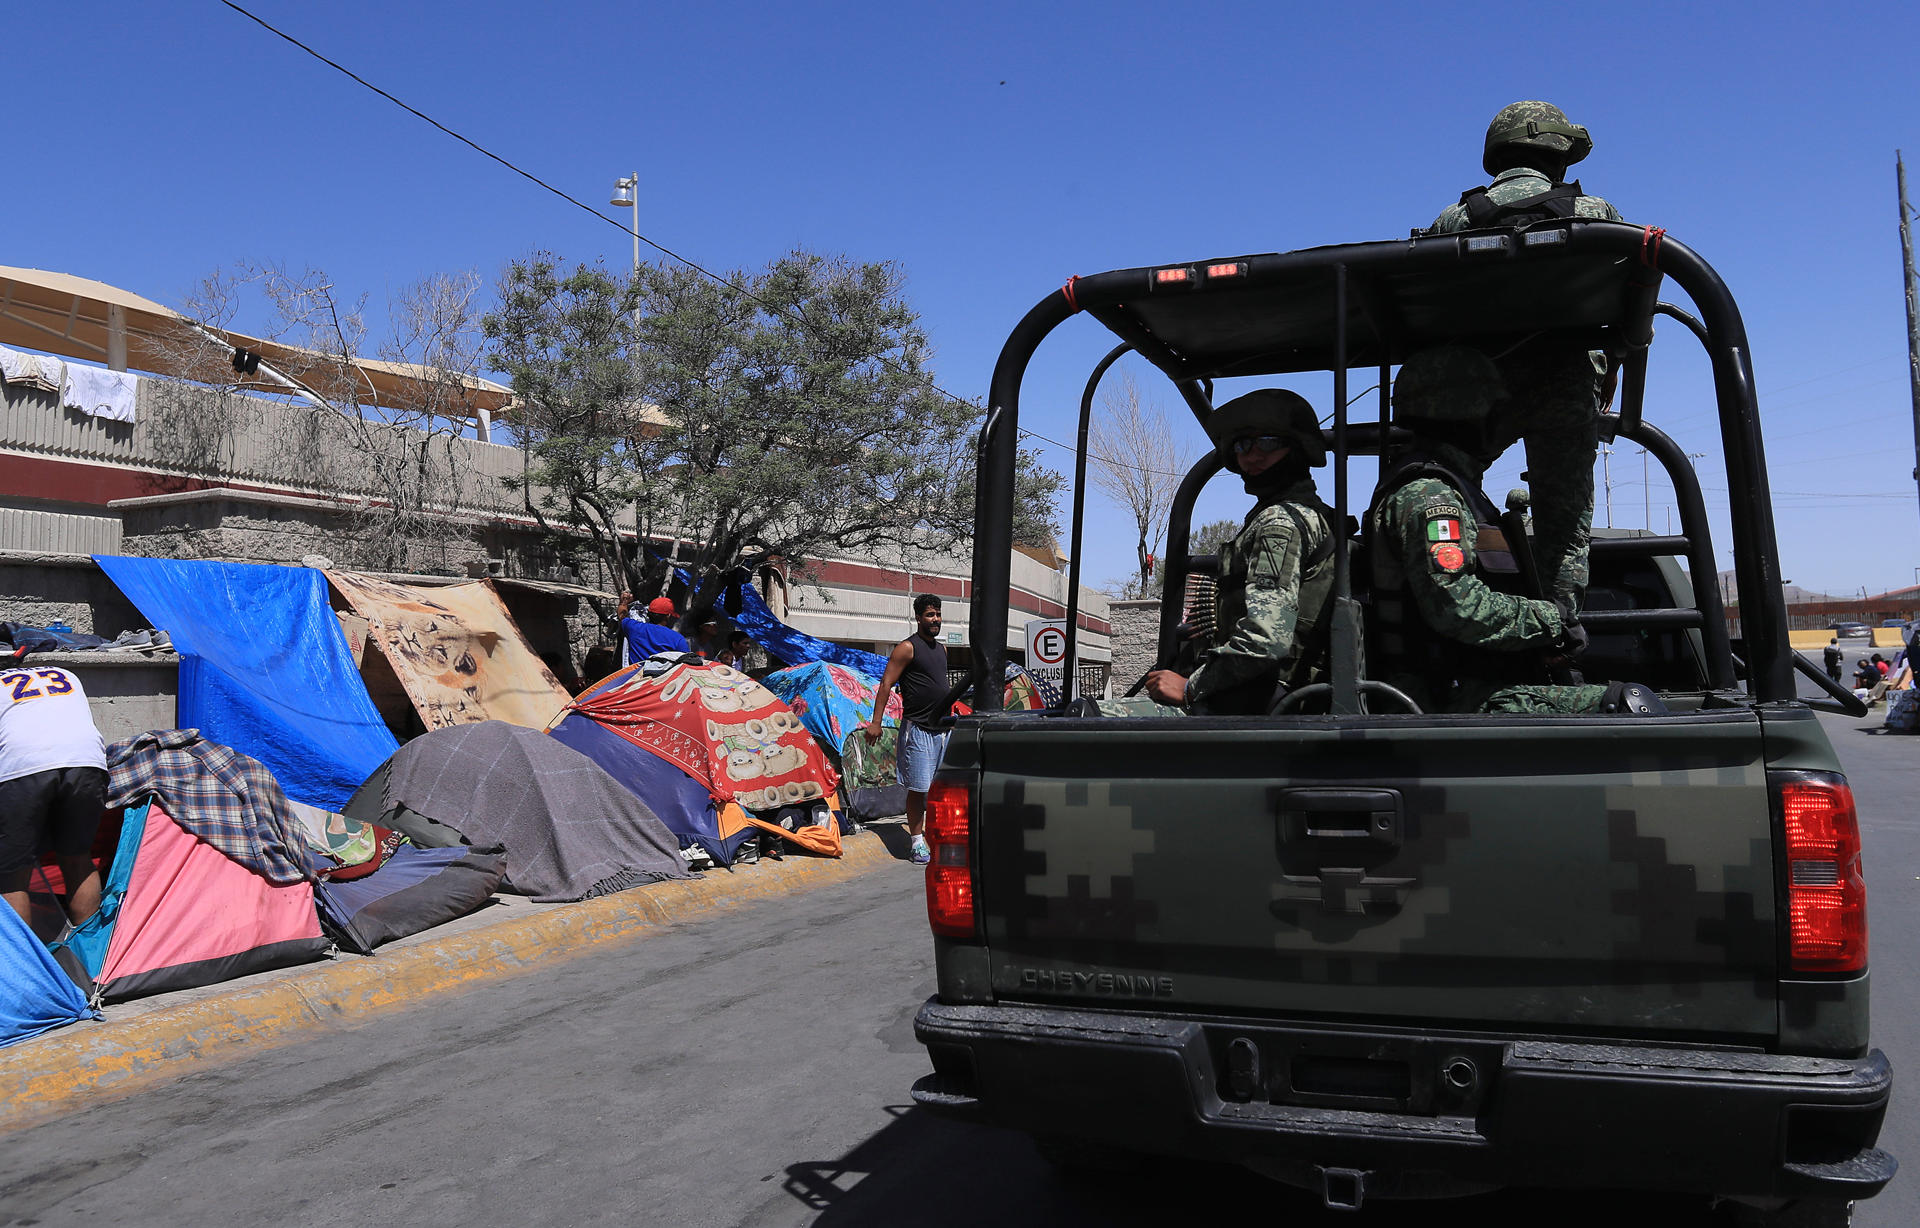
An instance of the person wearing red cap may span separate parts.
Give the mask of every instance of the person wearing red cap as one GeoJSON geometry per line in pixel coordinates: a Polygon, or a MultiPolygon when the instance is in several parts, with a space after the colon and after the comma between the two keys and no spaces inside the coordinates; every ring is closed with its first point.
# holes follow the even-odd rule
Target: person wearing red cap
{"type": "Polygon", "coordinates": [[[691,649],[685,637],[671,626],[677,613],[672,600],[664,596],[654,598],[646,607],[646,622],[632,617],[628,614],[633,601],[632,592],[623,592],[616,613],[616,618],[625,636],[629,663],[640,661],[655,653],[664,652],[687,653],[691,649]]]}

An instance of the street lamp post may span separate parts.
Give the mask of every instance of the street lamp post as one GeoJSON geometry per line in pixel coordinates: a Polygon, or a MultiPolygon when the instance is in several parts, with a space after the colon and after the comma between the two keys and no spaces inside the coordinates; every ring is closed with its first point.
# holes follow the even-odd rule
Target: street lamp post
{"type": "Polygon", "coordinates": [[[631,217],[631,228],[633,236],[633,265],[636,273],[640,266],[640,236],[638,226],[637,191],[638,171],[632,177],[618,177],[610,202],[611,206],[630,208],[632,212],[631,217]]]}
{"type": "MultiPolygon", "coordinates": [[[[638,170],[631,177],[618,177],[609,203],[613,206],[631,209],[630,221],[633,238],[633,274],[637,283],[641,262],[637,199],[638,170]]],[[[636,547],[638,551],[640,517],[637,498],[633,506],[636,547]]],[[[634,323],[637,331],[642,318],[642,309],[636,300],[634,323]]],[[[674,550],[678,551],[678,534],[676,530],[674,550]]]]}

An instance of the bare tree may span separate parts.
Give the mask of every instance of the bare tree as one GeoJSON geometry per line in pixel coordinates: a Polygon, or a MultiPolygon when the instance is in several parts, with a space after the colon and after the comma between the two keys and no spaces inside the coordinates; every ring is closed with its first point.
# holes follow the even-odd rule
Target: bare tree
{"type": "Polygon", "coordinates": [[[1130,372],[1121,369],[1119,382],[1104,387],[1091,424],[1089,444],[1089,470],[1094,488],[1124,510],[1132,520],[1136,533],[1136,574],[1121,586],[1125,597],[1143,597],[1154,591],[1153,561],[1161,552],[1168,512],[1183,475],[1192,462],[1191,451],[1182,447],[1158,402],[1143,397],[1130,372]]]}
{"type": "Polygon", "coordinates": [[[472,417],[471,397],[480,363],[477,299],[482,284],[477,274],[434,275],[397,293],[390,305],[388,336],[376,347],[369,346],[365,296],[344,300],[324,273],[310,269],[295,273],[277,265],[237,266],[204,279],[181,306],[187,322],[163,343],[176,378],[161,383],[147,437],[157,458],[170,469],[196,475],[252,474],[336,497],[342,532],[329,540],[327,553],[355,565],[400,571],[442,569],[477,551],[470,526],[455,511],[477,498],[491,503],[499,483],[479,479],[458,440],[472,417]],[[270,364],[297,388],[236,368],[229,328],[246,298],[257,300],[265,327],[252,331],[291,350],[270,364]],[[372,348],[382,361],[406,366],[408,395],[402,404],[381,403],[362,366],[372,348]],[[245,436],[253,443],[243,462],[237,442],[245,436]],[[245,394],[281,393],[290,403],[245,394]]]}

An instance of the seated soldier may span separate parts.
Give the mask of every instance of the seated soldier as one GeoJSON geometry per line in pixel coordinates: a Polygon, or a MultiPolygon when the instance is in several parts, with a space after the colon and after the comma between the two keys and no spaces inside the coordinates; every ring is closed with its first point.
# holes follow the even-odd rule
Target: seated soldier
{"type": "Polygon", "coordinates": [[[1499,372],[1485,355],[1468,347],[1443,345],[1410,356],[1394,384],[1395,421],[1414,435],[1414,444],[1384,472],[1366,517],[1374,601],[1369,617],[1369,673],[1407,691],[1426,711],[1575,713],[1665,711],[1657,696],[1639,684],[1596,685],[1553,683],[1549,665],[1576,657],[1587,642],[1570,599],[1554,601],[1523,595],[1513,551],[1497,526],[1498,513],[1481,488],[1482,475],[1507,435],[1496,416],[1506,397],[1499,372]]]}
{"type": "Polygon", "coordinates": [[[1333,579],[1333,512],[1318,497],[1309,469],[1326,464],[1326,451],[1315,413],[1303,397],[1283,389],[1259,389],[1218,407],[1205,424],[1225,466],[1242,476],[1246,492],[1257,500],[1236,537],[1220,550],[1216,632],[1191,671],[1155,670],[1144,681],[1151,704],[1109,700],[1101,709],[1111,715],[1183,712],[1219,715],[1263,715],[1281,692],[1316,679],[1324,667],[1324,632],[1333,579]]]}

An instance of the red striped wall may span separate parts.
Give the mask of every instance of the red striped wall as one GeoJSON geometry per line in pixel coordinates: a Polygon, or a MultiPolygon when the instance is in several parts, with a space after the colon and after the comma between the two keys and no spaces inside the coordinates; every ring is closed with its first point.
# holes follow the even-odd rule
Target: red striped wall
{"type": "MultiPolygon", "coordinates": [[[[252,492],[313,499],[312,493],[229,481],[215,481],[95,463],[0,453],[0,489],[15,497],[104,506],[115,500],[221,487],[252,492]]],[[[875,565],[837,560],[820,563],[814,573],[820,583],[846,588],[861,588],[891,593],[917,592],[929,592],[957,600],[970,599],[970,579],[892,569],[875,565]]],[[[1062,604],[1015,587],[1009,596],[1012,608],[1043,618],[1063,618],[1066,612],[1062,604]]],[[[1108,621],[1082,613],[1078,619],[1081,627],[1097,634],[1111,635],[1108,621]]]]}

